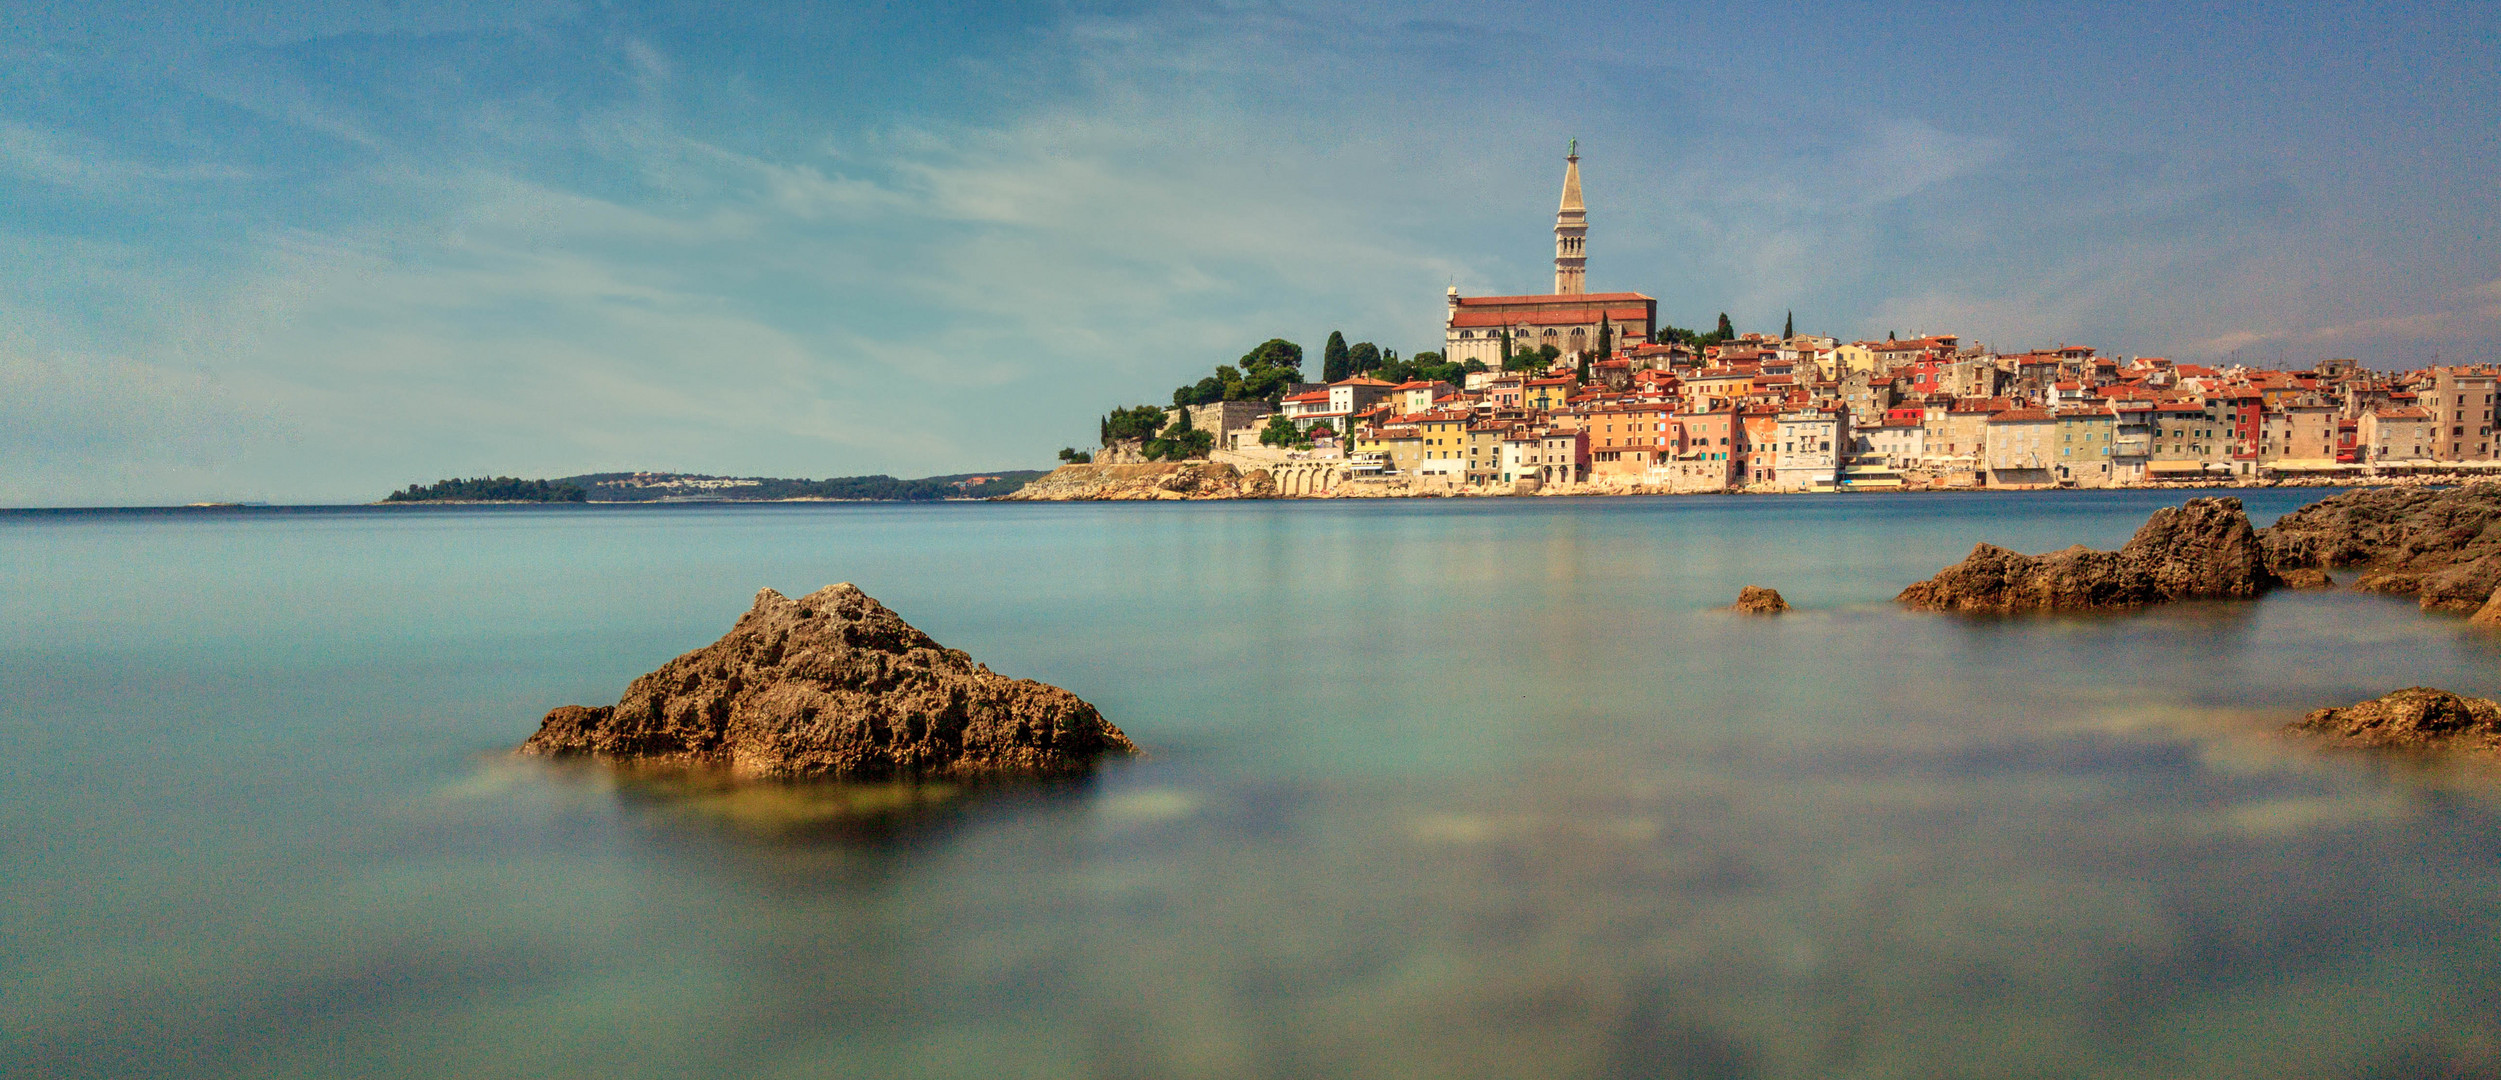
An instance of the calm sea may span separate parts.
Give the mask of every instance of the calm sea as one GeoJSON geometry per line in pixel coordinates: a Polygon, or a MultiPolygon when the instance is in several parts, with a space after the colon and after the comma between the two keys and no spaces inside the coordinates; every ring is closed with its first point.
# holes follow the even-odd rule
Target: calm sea
{"type": "MultiPolygon", "coordinates": [[[[2009,1077],[2321,1077],[2491,1075],[2501,1062],[2501,780],[2309,749],[2273,733],[2303,711],[2416,684],[2501,693],[2500,645],[2405,602],[2337,591],[2107,618],[1975,622],[1895,611],[1889,597],[1986,540],[2026,550],[2120,543],[2169,493],[1071,505],[449,508],[0,514],[0,1073],[49,1077],[2009,1077]],[[630,678],[721,634],[763,585],[793,594],[852,580],[951,647],[1085,696],[1155,755],[1078,786],[999,793],[695,789],[510,758],[550,706],[613,701],[630,678]],[[1770,621],[1711,613],[1746,583],[1778,587],[1803,613],[1770,621]]],[[[2319,492],[2246,495],[2261,524],[2319,492]]]]}

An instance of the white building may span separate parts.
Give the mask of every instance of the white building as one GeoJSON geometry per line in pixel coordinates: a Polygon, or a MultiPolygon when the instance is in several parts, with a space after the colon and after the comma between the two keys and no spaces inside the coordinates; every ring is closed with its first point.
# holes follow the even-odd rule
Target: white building
{"type": "Polygon", "coordinates": [[[1849,447],[1849,429],[1844,413],[1806,410],[1778,415],[1774,441],[1778,455],[1772,488],[1782,491],[1831,491],[1838,477],[1839,466],[1849,447]]]}

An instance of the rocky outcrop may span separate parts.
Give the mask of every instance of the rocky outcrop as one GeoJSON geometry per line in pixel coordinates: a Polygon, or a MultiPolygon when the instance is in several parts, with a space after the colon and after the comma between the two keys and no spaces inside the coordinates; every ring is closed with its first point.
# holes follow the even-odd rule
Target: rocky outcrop
{"type": "Polygon", "coordinates": [[[1066,464],[1011,494],[999,497],[1003,501],[1092,501],[1254,499],[1277,497],[1277,486],[1267,470],[1255,469],[1246,472],[1221,462],[1162,462],[1141,464],[1066,464]]]}
{"type": "Polygon", "coordinates": [[[1792,608],[1776,590],[1748,585],[1743,587],[1736,603],[1726,610],[1741,614],[1756,615],[1776,615],[1789,612],[1792,608]]]}
{"type": "Polygon", "coordinates": [[[2372,748],[2501,750],[2501,705],[2489,699],[2467,697],[2435,688],[2412,687],[2347,707],[2316,710],[2291,726],[2292,730],[2328,738],[2348,745],[2372,748]]]}
{"type": "Polygon", "coordinates": [[[2158,510],[2117,553],[2078,547],[2035,557],[1982,542],[1964,561],[1902,591],[1896,601],[1913,608],[1979,614],[2073,611],[2119,611],[2178,600],[2255,598],[2277,582],[2261,555],[2259,540],[2237,498],[2197,498],[2183,506],[2158,510]]]}
{"type": "Polygon", "coordinates": [[[975,778],[1081,774],[1103,756],[1138,753],[1128,738],[1086,702],[1056,686],[994,674],[961,651],[944,648],[853,585],[832,585],[795,601],[767,588],[724,637],[633,681],[616,706],[556,708],[521,749],[524,753],[720,769],[743,778],[975,778]]]}
{"type": "Polygon", "coordinates": [[[2497,588],[2487,600],[2469,619],[2470,624],[2485,628],[2501,629],[2501,588],[2497,588]]]}
{"type": "Polygon", "coordinates": [[[2280,575],[2304,569],[2360,568],[2354,589],[2415,597],[2424,610],[2467,615],[2485,607],[2501,584],[2501,483],[2479,483],[2440,490],[2384,489],[2354,491],[2332,497],[2288,513],[2260,535],[2269,568],[2280,575]]]}

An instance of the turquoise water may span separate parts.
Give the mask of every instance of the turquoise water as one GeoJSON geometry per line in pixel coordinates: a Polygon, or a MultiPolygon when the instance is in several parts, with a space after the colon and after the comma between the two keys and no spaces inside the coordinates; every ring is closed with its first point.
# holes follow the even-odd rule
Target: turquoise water
{"type": "MultiPolygon", "coordinates": [[[[2334,592],[2105,618],[1974,622],[1894,611],[1890,595],[1987,540],[2026,550],[2118,543],[2171,494],[1990,495],[1274,504],[602,507],[0,514],[0,1071],[20,1076],[2307,1077],[2495,1075],[2501,1057],[2501,779],[2311,749],[2273,734],[2302,711],[2418,683],[2496,694],[2496,643],[2402,601],[2334,592]],[[552,705],[611,702],[631,677],[721,634],[762,585],[794,594],[847,579],[995,669],[1072,688],[1155,753],[1074,787],[934,799],[912,812],[830,817],[809,793],[670,789],[506,756],[552,705]],[[1776,586],[1805,612],[1772,621],[1710,613],[1746,583],[1776,586]]],[[[2251,494],[2261,524],[2319,492],[2251,494]]]]}

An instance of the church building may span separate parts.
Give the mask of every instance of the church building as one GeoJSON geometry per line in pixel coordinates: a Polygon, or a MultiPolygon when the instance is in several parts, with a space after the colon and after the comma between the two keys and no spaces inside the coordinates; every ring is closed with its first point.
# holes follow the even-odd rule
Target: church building
{"type": "Polygon", "coordinates": [[[1583,355],[1600,358],[1625,345],[1647,343],[1655,329],[1657,300],[1635,292],[1593,293],[1585,291],[1587,212],[1582,200],[1576,143],[1568,157],[1556,227],[1554,292],[1546,295],[1461,297],[1455,287],[1449,289],[1444,358],[1455,363],[1474,359],[1499,369],[1506,341],[1515,352],[1553,345],[1567,362],[1583,355]]]}

